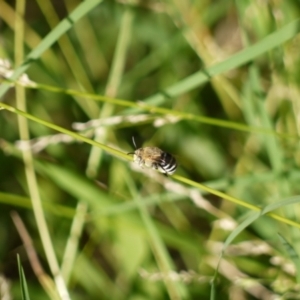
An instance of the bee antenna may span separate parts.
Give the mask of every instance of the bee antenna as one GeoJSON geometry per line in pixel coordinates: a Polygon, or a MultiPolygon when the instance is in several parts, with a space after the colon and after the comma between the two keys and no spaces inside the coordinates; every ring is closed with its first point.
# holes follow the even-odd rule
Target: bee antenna
{"type": "Polygon", "coordinates": [[[136,150],[137,148],[135,141],[134,136],[132,136],[132,140],[135,147],[136,150]]]}

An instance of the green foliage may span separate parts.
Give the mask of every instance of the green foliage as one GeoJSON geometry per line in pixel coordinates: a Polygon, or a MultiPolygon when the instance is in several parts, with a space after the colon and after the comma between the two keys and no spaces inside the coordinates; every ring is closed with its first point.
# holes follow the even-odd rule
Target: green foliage
{"type": "MultiPolygon", "coordinates": [[[[0,253],[4,275],[12,282],[12,286],[21,285],[23,299],[28,299],[27,285],[34,299],[65,299],[299,299],[299,177],[299,112],[299,50],[300,8],[294,1],[153,1],[27,1],[17,0],[14,8],[4,1],[0,2],[1,33],[0,54],[12,62],[12,67],[0,68],[1,81],[0,90],[0,232],[2,239],[0,253]],[[176,175],[166,177],[152,170],[140,168],[132,163],[132,135],[138,146],[156,146],[174,155],[179,163],[176,175]],[[24,224],[16,229],[8,214],[13,210],[18,212],[24,224]],[[10,263],[11,253],[20,252],[23,266],[10,263]],[[38,256],[27,264],[28,249],[32,249],[38,256]],[[33,243],[26,239],[26,229],[33,243]]],[[[12,288],[15,299],[20,294],[12,288]]]]}
{"type": "Polygon", "coordinates": [[[26,279],[23,268],[22,267],[19,256],[17,256],[18,265],[20,280],[21,291],[22,299],[25,300],[30,300],[27,284],[26,279]]]}

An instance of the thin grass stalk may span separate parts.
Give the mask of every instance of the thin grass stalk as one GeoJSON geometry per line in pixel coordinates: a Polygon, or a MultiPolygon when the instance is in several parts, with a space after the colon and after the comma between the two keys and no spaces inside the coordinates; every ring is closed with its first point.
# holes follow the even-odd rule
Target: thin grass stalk
{"type": "MultiPolygon", "coordinates": [[[[61,299],[65,300],[69,300],[70,298],[67,288],[60,272],[54,249],[48,229],[43,210],[39,193],[37,179],[35,175],[31,150],[23,151],[23,157],[25,168],[25,173],[29,191],[32,202],[34,214],[40,236],[46,255],[48,263],[55,281],[56,287],[61,299]]],[[[17,65],[20,65],[23,59],[24,51],[23,53],[24,28],[24,24],[21,18],[16,19],[15,52],[15,60],[17,65]]],[[[30,137],[27,119],[20,115],[17,115],[20,138],[22,140],[29,140],[30,137]]],[[[26,112],[26,96],[24,87],[19,85],[16,88],[17,107],[26,112]]],[[[17,0],[17,12],[20,16],[24,16],[25,8],[25,0],[17,0]]]]}
{"type": "MultiPolygon", "coordinates": [[[[67,63],[69,68],[77,83],[80,90],[89,92],[90,93],[95,93],[95,92],[86,72],[72,44],[68,35],[64,35],[58,40],[58,44],[67,63]]],[[[45,17],[48,23],[52,30],[59,22],[59,18],[55,10],[51,1],[36,0],[45,17]]],[[[81,107],[87,114],[90,118],[94,118],[98,115],[99,110],[98,106],[94,103],[89,102],[84,99],[76,99],[78,103],[81,107]]]]}
{"type": "MultiPolygon", "coordinates": [[[[133,13],[132,9],[128,8],[124,12],[122,18],[120,26],[120,31],[117,42],[116,49],[114,55],[111,69],[109,75],[107,84],[105,90],[105,96],[112,98],[116,96],[120,85],[124,69],[126,58],[126,56],[129,45],[132,27],[133,17],[133,13]]],[[[98,167],[101,163],[102,157],[102,152],[101,148],[97,147],[92,147],[90,153],[87,164],[86,173],[89,177],[93,178],[96,176],[98,167]]],[[[108,117],[112,115],[116,106],[112,103],[104,102],[104,103],[98,117],[100,119],[108,117]]],[[[106,140],[107,132],[107,128],[101,128],[101,130],[95,130],[95,141],[99,142],[103,142],[106,140]]]]}
{"type": "MultiPolygon", "coordinates": [[[[19,114],[29,119],[53,129],[71,136],[78,140],[80,140],[92,145],[100,147],[104,150],[111,154],[123,159],[131,161],[133,160],[132,156],[102,144],[89,139],[78,134],[53,124],[40,119],[29,114],[4,103],[0,102],[0,108],[6,109],[11,112],[19,114]]],[[[221,197],[234,203],[245,207],[252,210],[258,211],[260,208],[251,204],[247,203],[242,200],[236,198],[214,190],[203,185],[178,175],[173,175],[172,177],[177,180],[187,184],[201,189],[221,197]]],[[[300,228],[300,224],[296,222],[292,221],[280,216],[273,213],[268,213],[269,216],[284,223],[288,224],[295,227],[300,228]]]]}
{"type": "MultiPolygon", "coordinates": [[[[13,74],[10,78],[11,80],[15,80],[19,78],[19,76],[26,72],[32,63],[39,59],[42,54],[49,48],[64,34],[82,17],[84,16],[97,5],[103,0],[87,0],[78,5],[71,14],[68,15],[68,18],[63,19],[41,42],[38,46],[27,55],[25,59],[19,67],[15,70],[13,74]]],[[[10,87],[10,84],[3,82],[0,87],[0,99],[7,92],[10,87]]]]}
{"type": "MultiPolygon", "coordinates": [[[[139,210],[142,219],[149,236],[150,244],[158,266],[160,270],[163,274],[167,274],[171,271],[174,270],[174,266],[172,260],[160,235],[151,218],[149,213],[143,203],[142,199],[138,194],[134,182],[127,176],[126,180],[128,187],[137,206],[139,210]]],[[[184,288],[182,284],[176,283],[166,276],[163,276],[165,285],[171,300],[181,299],[187,292],[184,288]]]]}

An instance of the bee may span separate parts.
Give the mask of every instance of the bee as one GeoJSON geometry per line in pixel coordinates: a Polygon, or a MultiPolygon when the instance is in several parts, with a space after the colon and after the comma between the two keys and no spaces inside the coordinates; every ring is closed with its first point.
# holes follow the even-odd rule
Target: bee
{"type": "Polygon", "coordinates": [[[133,161],[137,163],[138,163],[139,166],[144,167],[151,168],[157,170],[162,173],[166,175],[171,175],[176,171],[177,167],[177,163],[175,158],[170,154],[156,147],[146,147],[137,149],[135,142],[133,137],[133,143],[136,149],[134,153],[127,153],[129,154],[133,154],[133,161]]]}

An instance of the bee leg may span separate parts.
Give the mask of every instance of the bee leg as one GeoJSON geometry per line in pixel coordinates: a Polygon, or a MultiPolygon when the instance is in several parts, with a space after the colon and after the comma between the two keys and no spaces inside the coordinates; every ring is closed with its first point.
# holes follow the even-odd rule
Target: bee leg
{"type": "Polygon", "coordinates": [[[159,166],[157,163],[152,163],[152,168],[156,170],[158,170],[159,166]]]}

